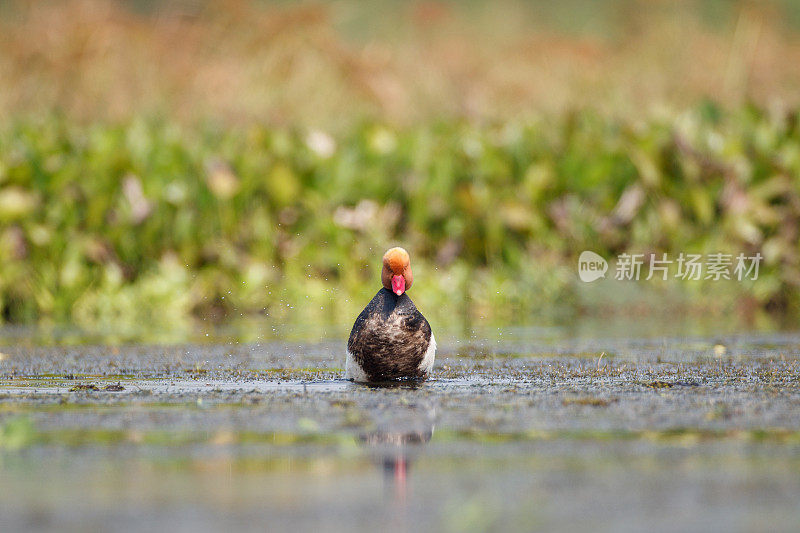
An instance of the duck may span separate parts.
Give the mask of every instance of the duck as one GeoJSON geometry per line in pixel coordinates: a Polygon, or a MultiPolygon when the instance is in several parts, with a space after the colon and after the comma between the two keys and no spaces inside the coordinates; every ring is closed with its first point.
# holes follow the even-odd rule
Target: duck
{"type": "Polygon", "coordinates": [[[408,380],[422,381],[428,378],[434,365],[436,342],[429,323],[406,293],[412,287],[413,279],[409,254],[403,247],[393,247],[383,255],[381,277],[382,287],[358,316],[355,321],[348,340],[345,370],[345,379],[362,383],[408,380]]]}

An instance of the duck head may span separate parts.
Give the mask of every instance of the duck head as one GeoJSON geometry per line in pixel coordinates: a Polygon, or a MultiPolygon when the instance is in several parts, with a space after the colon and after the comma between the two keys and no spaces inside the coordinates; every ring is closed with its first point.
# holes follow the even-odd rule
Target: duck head
{"type": "Polygon", "coordinates": [[[406,290],[410,289],[413,282],[413,277],[410,265],[410,258],[408,252],[399,246],[388,250],[383,256],[382,283],[384,287],[399,296],[403,294],[406,290]]]}

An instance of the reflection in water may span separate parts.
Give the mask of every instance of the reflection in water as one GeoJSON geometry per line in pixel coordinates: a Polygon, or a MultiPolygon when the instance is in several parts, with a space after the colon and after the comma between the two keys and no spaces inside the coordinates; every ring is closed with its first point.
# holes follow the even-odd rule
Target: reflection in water
{"type": "Polygon", "coordinates": [[[369,450],[374,460],[384,472],[386,491],[399,501],[405,501],[408,491],[407,481],[411,464],[421,451],[424,444],[428,443],[433,435],[436,411],[435,406],[426,400],[408,404],[379,405],[372,414],[375,426],[375,430],[359,435],[359,442],[369,450]]]}

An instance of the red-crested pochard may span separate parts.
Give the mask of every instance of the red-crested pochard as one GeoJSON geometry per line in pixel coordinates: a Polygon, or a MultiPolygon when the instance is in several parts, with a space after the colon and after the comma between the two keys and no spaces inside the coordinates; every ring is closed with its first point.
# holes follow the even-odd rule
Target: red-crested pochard
{"type": "Polygon", "coordinates": [[[384,254],[381,278],[383,286],[356,319],[348,340],[345,378],[358,382],[377,382],[401,379],[427,379],[434,364],[436,343],[429,324],[405,292],[412,287],[413,279],[408,251],[396,246],[384,254]]]}

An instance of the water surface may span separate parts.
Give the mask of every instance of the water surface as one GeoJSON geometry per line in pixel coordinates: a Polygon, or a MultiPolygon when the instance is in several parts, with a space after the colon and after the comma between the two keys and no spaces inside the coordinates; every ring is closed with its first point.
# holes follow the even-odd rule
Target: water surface
{"type": "Polygon", "coordinates": [[[796,530],[800,517],[800,334],[784,333],[624,337],[617,334],[569,336],[551,330],[518,328],[459,337],[443,335],[434,373],[430,381],[371,388],[342,381],[343,340],[327,337],[311,343],[293,340],[233,341],[170,345],[123,345],[79,344],[40,347],[32,340],[4,343],[0,365],[0,510],[7,527],[16,530],[144,530],[209,531],[235,527],[239,529],[468,531],[552,529],[639,530],[796,530]]]}

